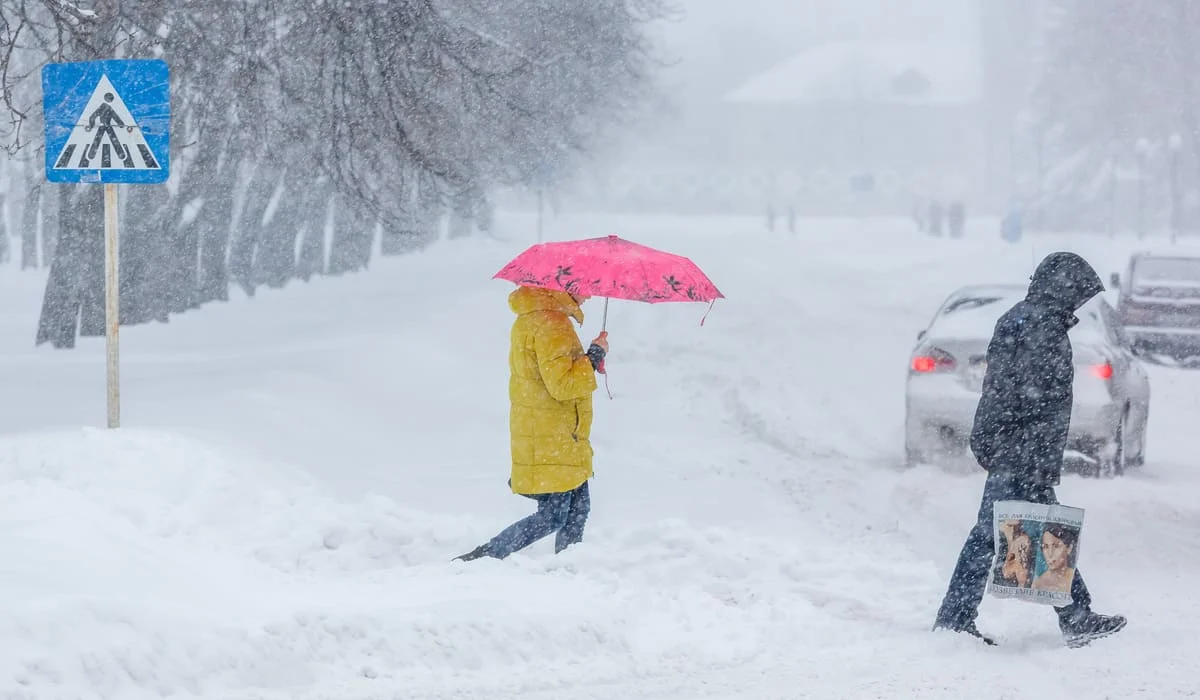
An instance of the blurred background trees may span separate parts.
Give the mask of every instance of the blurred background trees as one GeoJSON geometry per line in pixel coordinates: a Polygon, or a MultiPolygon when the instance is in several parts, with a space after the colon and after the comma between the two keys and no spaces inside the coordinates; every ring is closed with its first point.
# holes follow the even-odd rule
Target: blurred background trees
{"type": "Polygon", "coordinates": [[[77,335],[103,335],[101,187],[46,184],[43,175],[40,68],[47,62],[133,57],[164,57],[172,71],[172,179],[165,185],[122,187],[122,324],[159,321],[209,302],[228,299],[231,283],[252,295],[260,286],[280,287],[292,280],[365,269],[376,250],[390,256],[427,246],[445,224],[452,236],[488,229],[492,193],[498,188],[543,185],[576,169],[653,94],[656,59],[646,27],[671,12],[663,0],[401,0],[349,2],[314,0],[0,0],[0,89],[7,115],[0,122],[0,143],[22,164],[16,194],[23,267],[51,266],[36,342],[72,348],[77,335]]]}
{"type": "Polygon", "coordinates": [[[1200,188],[1200,88],[1195,79],[1200,62],[1200,5],[1192,0],[1159,0],[1133,3],[1127,0],[1045,0],[1045,34],[1024,134],[1037,151],[1038,204],[1044,227],[1138,232],[1169,229],[1173,235],[1184,229],[1195,230],[1200,222],[1200,203],[1194,195],[1200,188]]]}

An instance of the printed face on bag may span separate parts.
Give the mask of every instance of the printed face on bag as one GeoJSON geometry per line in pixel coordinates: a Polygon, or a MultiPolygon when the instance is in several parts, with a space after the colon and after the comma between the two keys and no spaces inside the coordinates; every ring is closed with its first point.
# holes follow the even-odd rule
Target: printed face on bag
{"type": "Polygon", "coordinates": [[[1043,571],[1034,581],[1032,585],[1033,589],[1063,592],[1069,592],[1074,575],[1075,552],[1079,533],[1077,529],[1069,527],[1061,523],[1046,523],[1043,529],[1039,547],[1041,562],[1039,568],[1043,571]]]}
{"type": "Polygon", "coordinates": [[[1048,529],[1042,535],[1042,554],[1048,569],[1052,571],[1062,571],[1070,566],[1072,547],[1061,539],[1048,529]]]}

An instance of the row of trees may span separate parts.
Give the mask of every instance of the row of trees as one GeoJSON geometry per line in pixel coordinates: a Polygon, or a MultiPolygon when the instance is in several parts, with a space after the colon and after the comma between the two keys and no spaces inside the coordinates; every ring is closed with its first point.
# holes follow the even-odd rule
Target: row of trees
{"type": "Polygon", "coordinates": [[[1176,230],[1197,228],[1196,203],[1188,193],[1200,189],[1200,86],[1195,79],[1200,62],[1200,4],[1190,0],[1159,0],[1133,3],[1126,0],[1048,0],[1048,24],[1026,131],[1035,151],[1048,225],[1082,227],[1113,226],[1115,208],[1123,198],[1134,215],[1123,218],[1140,230],[1159,225],[1176,230]]]}
{"type": "Polygon", "coordinates": [[[0,91],[10,116],[0,135],[12,155],[26,159],[24,210],[41,213],[42,229],[57,235],[36,342],[71,348],[77,333],[102,335],[102,193],[97,186],[46,185],[41,173],[40,66],[47,62],[120,57],[163,57],[172,69],[172,183],[123,188],[122,324],[142,323],[228,297],[230,283],[246,289],[365,268],[378,235],[383,253],[398,254],[419,248],[433,238],[445,215],[486,228],[489,217],[488,192],[497,188],[539,186],[572,171],[651,96],[656,59],[646,26],[668,14],[664,0],[505,0],[402,0],[347,2],[316,0],[0,0],[0,54],[0,91]]]}

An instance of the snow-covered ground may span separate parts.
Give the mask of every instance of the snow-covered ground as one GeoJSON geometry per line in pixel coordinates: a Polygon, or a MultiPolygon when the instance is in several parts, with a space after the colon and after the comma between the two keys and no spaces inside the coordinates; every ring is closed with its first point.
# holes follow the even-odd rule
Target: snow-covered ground
{"type": "MultiPolygon", "coordinates": [[[[531,698],[535,699],[848,698],[1185,697],[1195,692],[1200,465],[1194,460],[1200,374],[1153,367],[1148,466],[1125,479],[1098,481],[1066,476],[1059,497],[1088,511],[1082,559],[1099,611],[1128,614],[1128,629],[1080,651],[1062,647],[1051,611],[1012,601],[986,600],[979,624],[1002,639],[999,648],[928,630],[961,542],[973,522],[983,473],[902,468],[903,375],[912,343],[943,297],[961,283],[1024,281],[1041,254],[1066,246],[1090,256],[1107,279],[1137,242],[1093,237],[1038,237],[1015,247],[1003,244],[988,221],[962,241],[927,239],[903,221],[802,221],[798,234],[766,233],[758,219],[560,217],[547,223],[551,238],[617,234],[693,257],[727,294],[700,327],[705,306],[613,303],[609,316],[611,400],[597,392],[592,516],[584,544],[556,557],[547,541],[505,561],[449,562],[529,510],[530,501],[507,493],[507,284],[489,277],[532,240],[533,219],[512,213],[498,218],[498,239],[444,242],[425,253],[377,263],[369,274],[302,284],[123,332],[124,429],[102,430],[104,414],[103,341],[92,338],[70,353],[31,347],[43,278],[4,269],[0,292],[0,679],[0,698],[13,698],[531,698]]],[[[601,300],[592,300],[583,337],[599,330],[601,300]]]]}

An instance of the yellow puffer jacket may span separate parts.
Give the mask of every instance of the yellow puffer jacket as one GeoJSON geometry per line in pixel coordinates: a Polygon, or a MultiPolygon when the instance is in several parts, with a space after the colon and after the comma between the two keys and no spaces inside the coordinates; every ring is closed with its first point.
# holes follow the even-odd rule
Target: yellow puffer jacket
{"type": "Polygon", "coordinates": [[[518,494],[560,493],[575,489],[591,477],[593,451],[589,440],[592,421],[592,394],[597,387],[594,370],[571,323],[571,318],[583,324],[583,312],[567,292],[531,287],[519,287],[509,295],[510,308],[518,315],[511,330],[510,377],[511,489],[518,494]]]}

